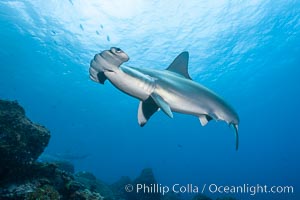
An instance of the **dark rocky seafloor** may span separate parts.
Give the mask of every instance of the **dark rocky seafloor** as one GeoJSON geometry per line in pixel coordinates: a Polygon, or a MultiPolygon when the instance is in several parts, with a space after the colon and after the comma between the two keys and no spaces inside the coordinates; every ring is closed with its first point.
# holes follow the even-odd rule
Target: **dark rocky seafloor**
{"type": "MultiPolygon", "coordinates": [[[[150,168],[142,170],[140,176],[133,180],[125,176],[115,183],[111,184],[107,184],[98,179],[92,174],[88,172],[80,172],[74,173],[74,166],[70,163],[66,161],[44,162],[37,161],[38,157],[41,155],[48,144],[50,139],[50,132],[43,126],[33,123],[26,117],[24,109],[15,101],[8,101],[0,100],[0,199],[17,200],[54,200],[58,199],[65,200],[182,200],[179,195],[173,193],[169,193],[165,195],[158,193],[144,193],[126,192],[125,187],[128,184],[136,185],[137,183],[141,184],[152,185],[157,183],[152,171],[150,168]]],[[[196,195],[191,200],[213,200],[203,195],[196,195]]],[[[234,200],[234,198],[228,197],[216,199],[219,200],[234,200]]]]}

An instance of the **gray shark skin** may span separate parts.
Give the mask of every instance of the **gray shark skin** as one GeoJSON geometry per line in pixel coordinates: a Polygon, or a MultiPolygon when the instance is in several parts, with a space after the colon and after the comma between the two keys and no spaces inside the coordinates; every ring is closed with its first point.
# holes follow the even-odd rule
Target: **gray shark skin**
{"type": "Polygon", "coordinates": [[[172,118],[174,112],[193,115],[198,117],[203,127],[212,119],[224,121],[234,128],[236,137],[236,149],[238,149],[238,131],[239,117],[232,107],[228,104],[220,97],[212,91],[201,85],[193,81],[188,74],[188,62],[189,56],[188,52],[184,52],[180,53],[166,70],[148,69],[135,68],[121,65],[129,60],[128,55],[119,48],[113,47],[109,50],[106,50],[96,55],[91,61],[89,71],[91,80],[103,84],[107,78],[116,88],[129,95],[140,100],[138,111],[138,122],[140,126],[144,126],[153,114],[159,109],[172,118]]]}

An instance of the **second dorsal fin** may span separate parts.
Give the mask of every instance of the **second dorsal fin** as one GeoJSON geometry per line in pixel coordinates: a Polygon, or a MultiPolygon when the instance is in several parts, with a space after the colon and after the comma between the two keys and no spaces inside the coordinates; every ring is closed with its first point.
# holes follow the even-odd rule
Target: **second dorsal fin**
{"type": "Polygon", "coordinates": [[[189,53],[186,51],[184,51],[176,57],[172,63],[171,63],[167,69],[168,70],[179,74],[185,77],[186,78],[191,79],[188,72],[188,67],[189,53]]]}

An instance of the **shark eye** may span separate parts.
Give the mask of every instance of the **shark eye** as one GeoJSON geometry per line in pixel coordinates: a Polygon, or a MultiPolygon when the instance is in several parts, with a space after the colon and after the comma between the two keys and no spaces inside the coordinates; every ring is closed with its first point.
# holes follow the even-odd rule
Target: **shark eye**
{"type": "Polygon", "coordinates": [[[123,51],[119,48],[116,48],[116,53],[121,53],[123,51]]]}

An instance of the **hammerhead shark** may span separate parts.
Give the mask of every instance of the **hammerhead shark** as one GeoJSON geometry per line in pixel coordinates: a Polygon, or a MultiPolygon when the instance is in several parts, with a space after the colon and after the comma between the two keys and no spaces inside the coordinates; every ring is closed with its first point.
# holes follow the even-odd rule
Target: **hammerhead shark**
{"type": "Polygon", "coordinates": [[[238,148],[238,129],[239,119],[238,115],[232,107],[228,104],[219,96],[207,88],[192,80],[188,72],[188,67],[189,53],[185,51],[179,54],[166,70],[162,70],[130,67],[121,65],[129,60],[129,56],[119,48],[113,47],[109,50],[96,54],[91,61],[89,71],[91,80],[103,84],[108,79],[116,88],[129,95],[140,100],[138,111],[138,122],[140,126],[144,126],[153,114],[160,109],[171,118],[173,118],[173,112],[175,112],[197,116],[204,127],[211,119],[224,121],[234,128],[236,137],[236,151],[238,148]]]}

